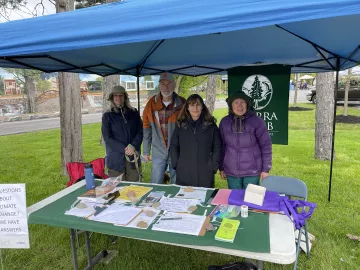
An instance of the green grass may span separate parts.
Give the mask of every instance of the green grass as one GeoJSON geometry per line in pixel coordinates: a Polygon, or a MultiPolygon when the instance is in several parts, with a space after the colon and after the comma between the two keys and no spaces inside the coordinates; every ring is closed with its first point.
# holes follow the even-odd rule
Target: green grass
{"type": "MultiPolygon", "coordinates": [[[[360,262],[360,243],[347,238],[346,234],[360,235],[360,208],[359,204],[360,190],[360,146],[359,135],[360,125],[338,124],[336,131],[336,159],[334,166],[331,203],[327,203],[329,172],[329,161],[314,160],[314,126],[315,110],[289,113],[289,146],[273,145],[273,174],[299,178],[306,182],[309,189],[309,200],[318,204],[312,219],[308,223],[309,231],[316,236],[311,253],[311,259],[307,260],[304,252],[300,254],[298,269],[358,269],[360,262]]],[[[27,204],[31,205],[65,188],[67,177],[60,175],[60,130],[38,132],[0,137],[0,183],[26,183],[27,195],[27,204]]],[[[94,269],[205,269],[212,264],[223,264],[241,259],[235,257],[135,240],[119,238],[115,245],[110,244],[108,236],[93,234],[92,239],[94,253],[106,248],[119,250],[119,255],[107,265],[98,264],[94,269]]],[[[25,250],[2,250],[5,269],[72,269],[68,230],[39,225],[29,225],[31,249],[25,250]]],[[[99,145],[100,131],[100,124],[83,125],[83,143],[84,159],[88,161],[104,155],[104,149],[99,145]]],[[[78,252],[80,268],[86,267],[86,248],[82,247],[78,252]]],[[[292,269],[292,265],[283,266],[265,262],[265,269],[292,269]]],[[[220,109],[215,112],[218,123],[227,110],[220,109]]],[[[226,183],[217,176],[216,187],[226,187],[226,183]]],[[[360,110],[351,107],[348,114],[360,116],[360,110]]],[[[316,108],[310,104],[300,104],[301,107],[316,108]]],[[[150,167],[146,167],[146,179],[149,179],[150,167]]],[[[339,108],[339,114],[343,109],[339,108]]]]}

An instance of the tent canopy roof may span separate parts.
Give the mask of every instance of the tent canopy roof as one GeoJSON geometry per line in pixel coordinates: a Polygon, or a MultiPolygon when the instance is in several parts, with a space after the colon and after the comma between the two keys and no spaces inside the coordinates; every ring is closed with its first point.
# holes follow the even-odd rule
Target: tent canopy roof
{"type": "Polygon", "coordinates": [[[104,76],[114,74],[146,75],[151,74],[158,74],[165,71],[186,75],[199,75],[223,72],[227,69],[236,66],[278,64],[292,65],[292,72],[321,72],[352,67],[360,61],[360,35],[357,34],[360,23],[360,0],[307,0],[299,1],[277,0],[197,0],[126,0],[121,2],[41,17],[10,22],[0,24],[0,31],[2,38],[0,45],[0,67],[36,68],[46,72],[65,71],[83,73],[92,73],[104,76]],[[341,65],[337,66],[337,57],[341,65]]]}

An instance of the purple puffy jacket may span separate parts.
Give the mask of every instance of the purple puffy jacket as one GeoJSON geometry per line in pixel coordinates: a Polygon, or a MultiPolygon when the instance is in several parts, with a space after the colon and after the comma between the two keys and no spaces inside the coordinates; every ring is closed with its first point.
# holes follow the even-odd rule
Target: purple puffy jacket
{"type": "Polygon", "coordinates": [[[272,166],[272,142],[265,123],[254,111],[248,111],[242,118],[235,121],[234,115],[230,114],[222,119],[220,123],[220,130],[222,141],[222,149],[219,170],[224,171],[226,175],[237,177],[252,176],[256,176],[261,174],[261,172],[269,172],[272,166]],[[234,131],[238,130],[241,125],[241,133],[234,131]]]}

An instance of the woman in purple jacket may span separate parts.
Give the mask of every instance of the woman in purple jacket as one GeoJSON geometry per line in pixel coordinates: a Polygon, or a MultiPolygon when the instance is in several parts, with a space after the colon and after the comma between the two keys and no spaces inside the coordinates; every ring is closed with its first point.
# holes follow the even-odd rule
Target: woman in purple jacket
{"type": "Polygon", "coordinates": [[[252,107],[252,99],[241,91],[237,91],[226,99],[229,107],[229,114],[222,119],[220,123],[220,132],[222,140],[222,149],[220,163],[220,175],[223,180],[227,179],[229,189],[245,189],[249,183],[259,185],[260,181],[268,175],[272,165],[272,142],[264,120],[257,116],[252,107]]]}

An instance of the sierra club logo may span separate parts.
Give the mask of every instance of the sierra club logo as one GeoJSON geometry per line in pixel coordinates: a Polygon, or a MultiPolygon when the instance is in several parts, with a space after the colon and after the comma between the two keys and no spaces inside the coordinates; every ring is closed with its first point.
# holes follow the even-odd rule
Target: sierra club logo
{"type": "Polygon", "coordinates": [[[253,106],[255,110],[260,110],[266,107],[270,102],[272,97],[273,91],[272,85],[270,81],[266,76],[258,74],[256,74],[248,77],[244,82],[242,87],[242,91],[247,95],[252,98],[254,102],[253,106]]]}

